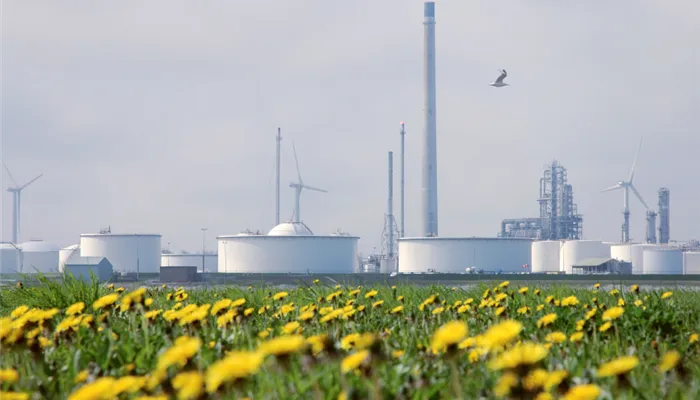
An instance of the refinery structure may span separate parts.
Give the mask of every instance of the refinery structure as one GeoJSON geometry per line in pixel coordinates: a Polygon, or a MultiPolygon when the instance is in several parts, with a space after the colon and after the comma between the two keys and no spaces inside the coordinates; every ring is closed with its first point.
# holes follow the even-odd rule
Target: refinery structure
{"type": "Polygon", "coordinates": [[[110,229],[80,235],[69,247],[39,240],[22,241],[20,234],[20,193],[42,175],[23,185],[17,184],[5,167],[14,185],[7,189],[13,194],[12,242],[0,243],[1,274],[77,272],[93,271],[100,276],[161,277],[169,271],[187,269],[196,274],[257,274],[264,273],[297,275],[370,273],[395,274],[602,274],[700,274],[700,242],[677,243],[670,239],[670,191],[663,186],[658,192],[658,209],[650,210],[633,184],[635,164],[641,148],[641,141],[634,159],[629,177],[602,191],[621,191],[623,195],[622,221],[620,241],[583,240],[583,217],[574,201],[573,185],[569,182],[567,169],[555,159],[546,165],[539,181],[538,216],[503,219],[498,233],[493,237],[446,237],[438,235],[436,60],[435,1],[424,2],[423,14],[424,46],[424,120],[422,136],[420,231],[422,236],[408,238],[405,234],[405,124],[400,123],[400,186],[399,219],[394,214],[394,152],[388,151],[387,201],[381,240],[381,251],[363,260],[358,255],[358,237],[342,231],[316,235],[302,217],[302,194],[322,195],[328,191],[307,184],[303,179],[294,141],[292,147],[297,179],[288,186],[295,191],[292,217],[286,221],[280,219],[280,193],[281,129],[277,128],[275,160],[276,164],[275,223],[266,233],[248,231],[218,235],[216,252],[206,252],[203,246],[207,228],[202,228],[203,240],[201,252],[176,254],[163,249],[161,235],[154,233],[112,233],[110,229]],[[635,241],[629,235],[630,221],[641,221],[646,218],[645,238],[635,241]],[[631,215],[629,209],[630,192],[646,207],[645,216],[631,215]]]}
{"type": "Polygon", "coordinates": [[[568,181],[566,169],[556,161],[552,161],[544,170],[543,176],[540,180],[539,217],[506,219],[501,222],[501,229],[498,236],[504,238],[528,238],[540,240],[579,240],[582,236],[582,226],[583,220],[573,199],[573,187],[568,181]]]}

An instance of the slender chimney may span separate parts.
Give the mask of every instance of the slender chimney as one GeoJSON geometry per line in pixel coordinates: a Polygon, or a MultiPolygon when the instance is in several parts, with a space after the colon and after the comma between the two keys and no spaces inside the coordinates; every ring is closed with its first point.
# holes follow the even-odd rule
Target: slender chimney
{"type": "Polygon", "coordinates": [[[401,177],[400,186],[401,184],[400,192],[401,198],[400,203],[400,217],[401,219],[400,236],[402,239],[405,235],[405,174],[405,127],[403,122],[401,122],[401,177]]]}
{"type": "Polygon", "coordinates": [[[280,225],[280,163],[281,159],[280,154],[280,147],[282,138],[281,135],[281,128],[278,127],[278,130],[276,140],[276,209],[275,226],[280,225]]]}
{"type": "Polygon", "coordinates": [[[388,155],[388,198],[387,211],[389,224],[388,235],[388,248],[387,255],[390,260],[395,256],[394,251],[394,227],[393,204],[393,152],[389,150],[388,155]]]}
{"type": "Polygon", "coordinates": [[[435,2],[431,0],[426,0],[424,7],[424,87],[425,94],[424,113],[425,124],[424,131],[424,146],[422,180],[423,222],[423,232],[426,237],[438,236],[438,211],[437,178],[436,117],[436,92],[435,41],[435,2]]]}

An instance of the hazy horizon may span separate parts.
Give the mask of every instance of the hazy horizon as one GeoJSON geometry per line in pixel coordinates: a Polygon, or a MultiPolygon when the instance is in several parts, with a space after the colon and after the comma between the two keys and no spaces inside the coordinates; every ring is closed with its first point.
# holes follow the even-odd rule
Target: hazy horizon
{"type": "MultiPolygon", "coordinates": [[[[267,231],[274,225],[274,171],[276,130],[282,128],[282,221],[292,217],[296,176],[291,143],[295,142],[303,181],[330,193],[302,192],[302,218],[317,235],[342,229],[360,237],[360,251],[367,253],[380,248],[387,193],[387,151],[394,151],[394,211],[399,223],[400,121],[406,122],[406,236],[421,235],[420,201],[423,116],[423,1],[344,2],[308,1],[222,2],[175,4],[171,2],[7,1],[2,2],[2,159],[20,185],[41,173],[45,175],[22,192],[22,239],[40,238],[64,245],[78,243],[80,233],[94,233],[110,225],[113,233],[161,233],[164,249],[170,241],[173,250],[201,251],[203,227],[207,227],[207,249],[215,248],[215,237],[248,229],[267,231]]],[[[539,182],[544,165],[556,158],[566,169],[583,222],[583,238],[620,241],[623,192],[599,193],[627,177],[641,136],[644,140],[633,182],[650,208],[656,209],[658,188],[670,188],[671,240],[700,239],[700,186],[698,182],[700,138],[700,2],[634,0],[591,4],[550,1],[508,4],[443,0],[436,2],[439,236],[496,236],[503,218],[538,217],[539,182]],[[507,88],[488,87],[498,75],[498,69],[508,69],[507,88]]],[[[5,190],[12,182],[2,170],[2,241],[11,241],[12,195],[5,190]]],[[[632,241],[644,241],[645,209],[632,194],[630,200],[632,241]]]]}

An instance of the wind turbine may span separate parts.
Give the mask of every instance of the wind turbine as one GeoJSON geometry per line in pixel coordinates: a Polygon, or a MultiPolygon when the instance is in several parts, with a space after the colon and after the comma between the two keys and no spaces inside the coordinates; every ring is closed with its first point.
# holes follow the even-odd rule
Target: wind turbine
{"type": "Polygon", "coordinates": [[[298,175],[298,181],[289,184],[289,187],[295,188],[295,196],[296,194],[295,203],[294,218],[294,222],[298,223],[301,222],[300,215],[300,199],[302,190],[305,189],[326,193],[328,192],[325,190],[309,186],[304,184],[302,178],[300,171],[294,142],[292,142],[295,162],[298,175]]]}
{"type": "Polygon", "coordinates": [[[642,147],[643,137],[640,141],[638,149],[634,159],[629,177],[627,181],[620,181],[615,185],[605,189],[601,192],[615,191],[613,190],[624,189],[624,195],[623,199],[624,203],[623,208],[624,221],[622,227],[622,242],[629,242],[629,190],[631,189],[642,204],[648,210],[649,208],[633,185],[634,172],[638,154],[642,147]]]}
{"type": "Polygon", "coordinates": [[[10,171],[8,167],[3,163],[4,167],[15,186],[13,187],[9,187],[6,191],[13,193],[13,233],[12,242],[16,244],[19,242],[20,230],[20,215],[21,195],[21,191],[41,177],[43,173],[21,186],[17,184],[10,171]]]}

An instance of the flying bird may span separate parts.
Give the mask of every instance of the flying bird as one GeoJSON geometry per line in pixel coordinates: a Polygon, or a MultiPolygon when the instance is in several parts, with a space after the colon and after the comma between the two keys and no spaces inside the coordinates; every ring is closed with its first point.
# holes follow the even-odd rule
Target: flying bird
{"type": "Polygon", "coordinates": [[[509,86],[508,85],[508,84],[503,82],[503,80],[507,77],[507,73],[506,70],[498,70],[502,73],[501,74],[494,82],[490,83],[490,86],[497,87],[509,86]]]}

